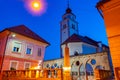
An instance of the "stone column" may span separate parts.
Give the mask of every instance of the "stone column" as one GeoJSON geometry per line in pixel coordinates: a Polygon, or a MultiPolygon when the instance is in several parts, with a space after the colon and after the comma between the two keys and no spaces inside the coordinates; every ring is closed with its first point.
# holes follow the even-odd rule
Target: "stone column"
{"type": "Polygon", "coordinates": [[[70,69],[71,71],[70,63],[69,50],[68,45],[67,47],[67,43],[65,47],[64,57],[64,61],[63,74],[63,80],[71,80],[70,69]]]}

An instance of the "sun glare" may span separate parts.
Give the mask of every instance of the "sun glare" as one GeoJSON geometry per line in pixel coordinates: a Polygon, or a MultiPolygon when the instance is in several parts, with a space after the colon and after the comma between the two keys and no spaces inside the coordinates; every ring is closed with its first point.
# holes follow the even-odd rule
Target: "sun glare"
{"type": "Polygon", "coordinates": [[[40,15],[44,13],[46,9],[46,4],[45,0],[44,1],[42,0],[27,0],[25,3],[25,5],[27,9],[31,14],[36,15],[40,15]]]}

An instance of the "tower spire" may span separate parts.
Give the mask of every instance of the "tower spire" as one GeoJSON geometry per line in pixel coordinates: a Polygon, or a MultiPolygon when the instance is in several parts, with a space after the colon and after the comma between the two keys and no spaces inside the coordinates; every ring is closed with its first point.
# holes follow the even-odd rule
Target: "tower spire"
{"type": "Polygon", "coordinates": [[[67,6],[69,9],[69,0],[67,2],[67,6]]]}
{"type": "Polygon", "coordinates": [[[71,10],[69,6],[71,6],[69,4],[69,0],[67,0],[67,6],[66,13],[71,13],[72,10],[71,10]]]}

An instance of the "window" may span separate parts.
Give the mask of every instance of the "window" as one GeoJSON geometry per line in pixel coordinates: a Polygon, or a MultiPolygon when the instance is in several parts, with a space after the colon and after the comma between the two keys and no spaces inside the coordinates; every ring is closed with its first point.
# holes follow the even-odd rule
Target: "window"
{"type": "Polygon", "coordinates": [[[78,61],[76,61],[76,66],[79,66],[80,64],[80,62],[78,61]]]}
{"type": "Polygon", "coordinates": [[[75,25],[73,24],[72,23],[72,28],[75,29],[75,25]]]}
{"type": "Polygon", "coordinates": [[[18,61],[10,61],[10,70],[16,70],[18,65],[18,61]]]}
{"type": "Polygon", "coordinates": [[[50,66],[51,65],[47,64],[46,67],[49,68],[50,66]]]}
{"type": "Polygon", "coordinates": [[[91,62],[92,65],[95,65],[96,64],[96,60],[94,59],[92,59],[91,62]]]}
{"type": "Polygon", "coordinates": [[[64,30],[66,28],[66,24],[64,24],[63,27],[64,30]]]}
{"type": "Polygon", "coordinates": [[[79,54],[78,51],[75,51],[74,54],[76,56],[80,55],[79,54]]]}
{"type": "Polygon", "coordinates": [[[59,64],[55,63],[54,66],[57,67],[58,65],[59,64]]]}
{"type": "Polygon", "coordinates": [[[31,55],[33,50],[33,45],[29,43],[27,44],[26,53],[27,55],[31,55]]]}
{"type": "Polygon", "coordinates": [[[24,66],[25,71],[26,69],[30,69],[31,63],[30,62],[26,62],[25,61],[24,66]]]}
{"type": "Polygon", "coordinates": [[[27,48],[26,54],[32,54],[32,49],[31,48],[27,48]]]}
{"type": "Polygon", "coordinates": [[[38,48],[38,56],[41,56],[41,48],[38,48]]]}
{"type": "Polygon", "coordinates": [[[21,43],[15,42],[13,44],[13,52],[20,52],[21,47],[21,43]]]}

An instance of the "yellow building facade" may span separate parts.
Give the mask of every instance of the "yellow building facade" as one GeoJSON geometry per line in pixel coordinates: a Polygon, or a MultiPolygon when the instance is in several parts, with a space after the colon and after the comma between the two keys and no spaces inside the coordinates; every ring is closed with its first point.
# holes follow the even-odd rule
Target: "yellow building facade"
{"type": "Polygon", "coordinates": [[[105,22],[106,30],[108,38],[110,48],[112,59],[114,70],[115,76],[115,80],[120,80],[120,0],[102,0],[104,1],[100,1],[97,5],[97,7],[99,11],[103,17],[105,22]]]}

